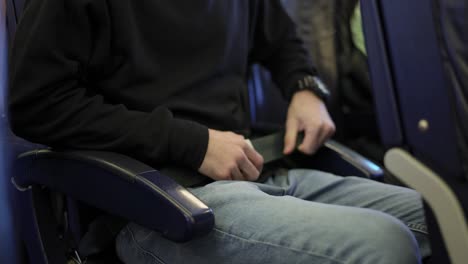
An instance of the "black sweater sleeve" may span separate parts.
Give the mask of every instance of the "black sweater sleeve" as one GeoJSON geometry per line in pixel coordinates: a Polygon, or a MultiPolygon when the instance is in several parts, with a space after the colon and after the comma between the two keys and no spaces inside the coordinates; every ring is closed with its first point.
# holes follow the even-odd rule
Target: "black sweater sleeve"
{"type": "Polygon", "coordinates": [[[281,4],[280,0],[256,0],[255,3],[251,17],[253,25],[251,35],[252,45],[251,43],[250,60],[259,62],[271,72],[273,80],[279,87],[284,97],[290,99],[297,90],[297,81],[307,75],[316,75],[316,70],[311,61],[309,55],[297,33],[295,24],[288,15],[281,4]]]}
{"type": "Polygon", "coordinates": [[[123,105],[109,103],[103,96],[93,91],[93,83],[86,81],[90,70],[90,60],[100,60],[99,50],[110,31],[106,2],[102,0],[30,0],[25,9],[22,20],[18,27],[11,53],[10,66],[9,114],[13,131],[18,135],[32,141],[56,147],[101,150],[121,152],[153,165],[174,163],[198,169],[204,157],[208,141],[208,129],[197,123],[174,118],[171,112],[165,107],[157,107],[151,112],[145,112],[130,110],[123,105]]]}

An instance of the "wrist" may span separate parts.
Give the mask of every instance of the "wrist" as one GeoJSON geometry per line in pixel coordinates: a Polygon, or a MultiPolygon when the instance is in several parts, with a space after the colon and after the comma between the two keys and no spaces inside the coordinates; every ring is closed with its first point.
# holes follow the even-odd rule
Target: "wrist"
{"type": "Polygon", "coordinates": [[[293,95],[291,102],[291,104],[294,102],[298,102],[299,104],[303,104],[304,100],[312,100],[317,103],[324,104],[325,106],[325,102],[318,96],[313,92],[308,90],[300,90],[296,92],[293,95]]]}

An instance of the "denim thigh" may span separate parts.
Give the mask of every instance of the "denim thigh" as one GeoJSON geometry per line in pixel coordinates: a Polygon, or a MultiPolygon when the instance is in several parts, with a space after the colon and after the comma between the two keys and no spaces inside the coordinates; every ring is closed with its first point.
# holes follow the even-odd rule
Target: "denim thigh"
{"type": "Polygon", "coordinates": [[[116,246],[120,258],[127,263],[378,263],[419,263],[422,256],[430,254],[421,200],[417,193],[409,189],[387,185],[355,177],[341,177],[313,170],[292,170],[279,172],[264,183],[259,183],[232,181],[222,181],[189,190],[212,208],[215,214],[215,228],[207,235],[186,243],[176,243],[167,240],[157,233],[133,223],[124,228],[119,235],[116,246]]]}

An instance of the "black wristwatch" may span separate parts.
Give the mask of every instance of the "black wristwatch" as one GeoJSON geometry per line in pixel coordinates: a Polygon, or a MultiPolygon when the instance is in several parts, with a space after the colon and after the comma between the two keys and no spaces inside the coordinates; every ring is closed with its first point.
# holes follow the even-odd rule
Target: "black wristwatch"
{"type": "Polygon", "coordinates": [[[308,90],[312,92],[321,99],[325,102],[327,102],[330,96],[330,93],[325,84],[316,76],[308,75],[303,78],[297,81],[297,91],[306,90],[308,90]]]}

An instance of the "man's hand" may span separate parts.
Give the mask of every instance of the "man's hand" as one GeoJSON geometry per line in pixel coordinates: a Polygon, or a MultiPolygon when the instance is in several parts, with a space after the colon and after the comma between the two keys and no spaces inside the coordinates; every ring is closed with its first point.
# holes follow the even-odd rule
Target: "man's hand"
{"type": "Polygon", "coordinates": [[[304,131],[304,140],[299,146],[300,151],[306,154],[314,154],[320,146],[335,133],[335,126],[328,112],[324,103],[310,91],[300,91],[295,93],[289,106],[286,125],[285,143],[283,153],[288,154],[293,153],[295,146],[298,132],[304,131]]]}
{"type": "Polygon", "coordinates": [[[232,180],[253,181],[257,180],[262,170],[263,164],[263,157],[252,148],[246,141],[243,136],[235,134],[231,132],[225,132],[209,129],[209,139],[207,152],[201,166],[200,165],[199,172],[215,180],[232,180]]]}

